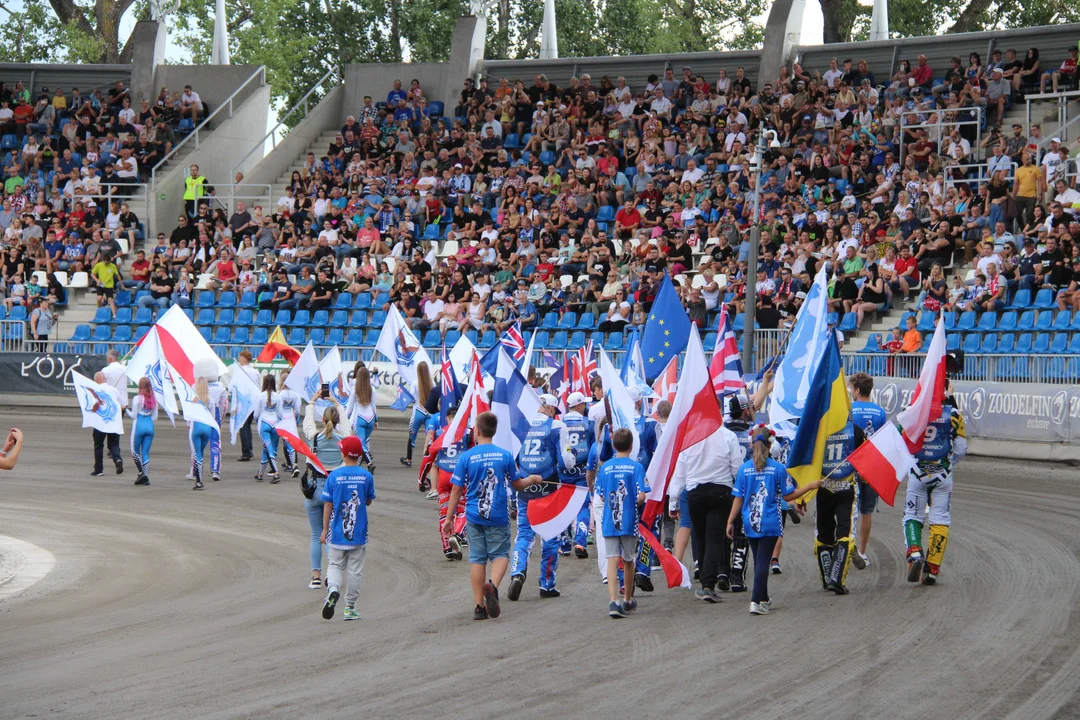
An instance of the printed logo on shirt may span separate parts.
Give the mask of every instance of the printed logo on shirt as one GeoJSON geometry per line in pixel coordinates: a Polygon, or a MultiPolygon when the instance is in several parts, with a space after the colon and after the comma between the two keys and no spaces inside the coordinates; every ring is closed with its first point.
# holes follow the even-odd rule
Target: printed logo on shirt
{"type": "Polygon", "coordinates": [[[349,541],[353,540],[357,522],[357,511],[360,505],[360,499],[357,491],[353,490],[349,500],[341,504],[340,511],[342,515],[342,528],[344,536],[349,541]]]}
{"type": "Polygon", "coordinates": [[[497,483],[494,468],[488,467],[484,477],[481,481],[481,485],[479,494],[477,507],[479,515],[483,518],[489,519],[494,505],[495,493],[497,483]]]}

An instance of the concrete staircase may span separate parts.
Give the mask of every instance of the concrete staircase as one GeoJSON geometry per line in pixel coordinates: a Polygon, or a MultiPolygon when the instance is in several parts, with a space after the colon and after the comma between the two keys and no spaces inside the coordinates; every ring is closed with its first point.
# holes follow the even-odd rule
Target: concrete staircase
{"type": "Polygon", "coordinates": [[[324,131],[319,135],[315,142],[308,146],[305,150],[287,170],[276,179],[272,185],[272,202],[276,203],[277,199],[285,195],[285,191],[290,183],[292,172],[302,170],[304,161],[308,152],[314,153],[316,159],[322,157],[331,143],[335,139],[339,132],[337,127],[324,131]]]}

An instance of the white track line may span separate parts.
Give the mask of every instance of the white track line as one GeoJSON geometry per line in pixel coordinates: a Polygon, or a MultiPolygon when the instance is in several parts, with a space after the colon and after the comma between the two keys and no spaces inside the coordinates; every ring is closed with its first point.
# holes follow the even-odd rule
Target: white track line
{"type": "MultiPolygon", "coordinates": [[[[9,559],[14,558],[13,571],[5,576],[0,576],[0,602],[26,590],[45,577],[55,567],[55,558],[52,553],[28,542],[0,534],[0,553],[9,559]]],[[[9,561],[4,564],[10,567],[9,561]]]]}

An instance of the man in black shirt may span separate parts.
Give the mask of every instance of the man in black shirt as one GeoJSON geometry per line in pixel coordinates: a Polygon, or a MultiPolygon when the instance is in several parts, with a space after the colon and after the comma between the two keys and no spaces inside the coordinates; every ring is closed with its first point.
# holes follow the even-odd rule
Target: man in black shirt
{"type": "Polygon", "coordinates": [[[419,290],[423,290],[430,287],[432,283],[432,267],[424,258],[423,252],[418,249],[414,254],[413,261],[409,266],[411,275],[419,290]]]}
{"type": "Polygon", "coordinates": [[[168,307],[175,283],[175,282],[164,267],[159,267],[154,275],[151,279],[149,285],[150,295],[141,297],[138,302],[139,307],[145,307],[156,306],[163,309],[168,307]]]}
{"type": "Polygon", "coordinates": [[[768,295],[762,295],[759,300],[755,315],[755,320],[761,329],[765,329],[774,330],[778,328],[780,322],[781,316],[773,304],[772,298],[768,295]]]}
{"type": "Polygon", "coordinates": [[[842,314],[849,311],[858,295],[858,288],[854,280],[846,275],[842,264],[835,262],[835,277],[833,291],[828,301],[828,311],[842,314]]]}
{"type": "Polygon", "coordinates": [[[308,308],[313,312],[320,310],[329,308],[331,303],[334,290],[334,284],[330,279],[325,270],[320,270],[318,274],[318,280],[314,286],[312,295],[308,304],[308,308]]]}
{"type": "Polygon", "coordinates": [[[197,239],[197,230],[189,224],[187,216],[178,216],[178,226],[172,232],[170,236],[170,245],[178,245],[182,240],[193,241],[197,239]]]}
{"type": "Polygon", "coordinates": [[[229,223],[235,241],[238,245],[244,236],[253,236],[257,229],[257,225],[253,221],[252,216],[246,210],[244,201],[238,201],[236,211],[230,219],[229,223]]]}
{"type": "Polygon", "coordinates": [[[1065,262],[1065,256],[1058,248],[1057,238],[1051,236],[1046,239],[1046,250],[1040,254],[1038,262],[1035,267],[1035,275],[1033,279],[1023,278],[1019,287],[1029,289],[1034,293],[1036,289],[1048,286],[1058,289],[1068,284],[1071,273],[1065,262]]]}
{"type": "Polygon", "coordinates": [[[282,303],[287,301],[292,297],[292,292],[288,277],[284,270],[281,270],[272,284],[273,294],[270,298],[260,302],[260,309],[268,309],[276,311],[280,308],[282,303]]]}

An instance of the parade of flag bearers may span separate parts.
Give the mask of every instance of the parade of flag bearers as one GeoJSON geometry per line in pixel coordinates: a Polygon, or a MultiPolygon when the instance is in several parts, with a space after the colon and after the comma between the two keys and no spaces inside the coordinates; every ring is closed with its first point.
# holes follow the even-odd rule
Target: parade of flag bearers
{"type": "Polygon", "coordinates": [[[376,489],[412,489],[377,470],[375,459],[395,456],[381,424],[398,421],[408,428],[405,453],[392,471],[416,479],[411,498],[431,505],[427,563],[464,562],[470,570],[445,592],[476,620],[498,619],[510,604],[536,597],[559,604],[559,578],[570,570],[595,577],[597,611],[618,619],[647,616],[660,587],[711,605],[743,598],[742,610],[763,617],[799,600],[785,593],[780,555],[789,521],[811,535],[816,582],[830,597],[870,591],[848,573],[871,566],[870,537],[904,548],[905,580],[929,587],[946,580],[944,558],[950,535],[954,468],[966,451],[965,423],[950,393],[945,322],[938,320],[914,392],[893,422],[873,400],[875,378],[862,371],[846,377],[837,334],[828,324],[827,272],[820,268],[776,355],[746,374],[727,306],[717,313],[711,358],[670,277],[665,274],[641,326],[630,328],[618,354],[588,341],[573,351],[543,348],[519,322],[507,323],[491,347],[478,348],[460,333],[430,354],[396,306],[390,305],[373,356],[345,346],[292,348],[277,331],[258,356],[219,357],[179,306],[166,311],[127,355],[92,377],[71,373],[84,428],[93,429],[94,477],[101,477],[106,449],[119,475],[124,470],[118,440],[127,431],[138,488],[176,485],[184,479],[151,471],[151,453],[179,421],[188,434],[192,488],[211,495],[218,483],[298,481],[311,525],[310,587],[323,595],[311,608],[330,620],[343,600],[345,621],[363,618],[365,599],[382,591],[360,581],[370,545],[385,519],[368,514],[376,489]],[[873,526],[879,500],[892,507],[903,486],[904,510],[901,526],[873,526]],[[244,462],[259,458],[256,472],[233,472],[223,455],[244,462]]]}

